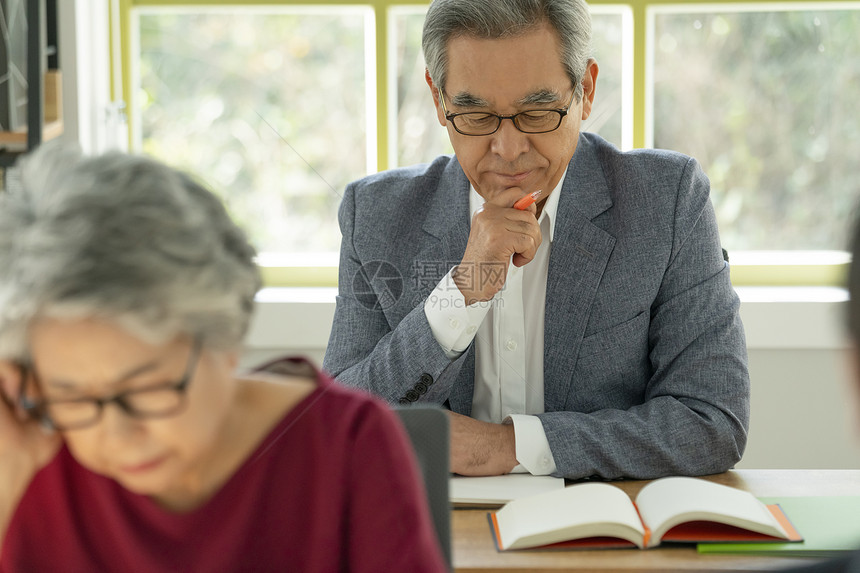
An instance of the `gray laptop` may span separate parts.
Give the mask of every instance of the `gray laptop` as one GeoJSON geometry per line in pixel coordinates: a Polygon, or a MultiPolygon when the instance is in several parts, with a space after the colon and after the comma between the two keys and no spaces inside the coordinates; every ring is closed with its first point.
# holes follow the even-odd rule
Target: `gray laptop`
{"type": "Polygon", "coordinates": [[[450,517],[451,509],[448,490],[449,478],[449,421],[445,410],[439,407],[416,405],[395,408],[401,419],[411,440],[424,480],[429,505],[441,548],[449,568],[451,568],[450,517]]]}

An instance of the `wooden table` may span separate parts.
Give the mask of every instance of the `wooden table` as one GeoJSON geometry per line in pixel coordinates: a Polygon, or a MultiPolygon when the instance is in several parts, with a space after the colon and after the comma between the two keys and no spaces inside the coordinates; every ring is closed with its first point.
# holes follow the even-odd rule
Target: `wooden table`
{"type": "MultiPolygon", "coordinates": [[[[479,572],[530,573],[570,571],[660,572],[669,571],[765,571],[812,563],[811,558],[764,556],[697,554],[695,546],[659,548],[644,550],[629,549],[574,551],[544,551],[498,552],[493,542],[486,517],[487,510],[455,509],[452,513],[452,549],[455,572],[479,572]]],[[[860,495],[860,470],[733,470],[728,472],[702,478],[748,491],[758,496],[860,495]]],[[[649,481],[622,481],[613,483],[633,497],[649,481]]]]}

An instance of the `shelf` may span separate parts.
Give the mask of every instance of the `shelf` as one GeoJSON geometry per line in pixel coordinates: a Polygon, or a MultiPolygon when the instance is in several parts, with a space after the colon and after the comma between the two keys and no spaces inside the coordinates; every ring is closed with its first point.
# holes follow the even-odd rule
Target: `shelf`
{"type": "MultiPolygon", "coordinates": [[[[62,90],[61,91],[62,79],[61,72],[57,70],[48,70],[44,77],[44,106],[42,134],[41,141],[46,141],[62,135],[63,129],[62,90]]],[[[7,151],[24,151],[27,147],[28,130],[24,128],[13,131],[0,131],[0,146],[7,151]]]]}
{"type": "MultiPolygon", "coordinates": [[[[23,150],[26,148],[28,131],[26,129],[18,131],[0,131],[0,146],[6,147],[10,151],[23,150]]],[[[42,141],[46,141],[62,135],[63,131],[63,120],[57,120],[44,124],[42,132],[42,141]]]]}

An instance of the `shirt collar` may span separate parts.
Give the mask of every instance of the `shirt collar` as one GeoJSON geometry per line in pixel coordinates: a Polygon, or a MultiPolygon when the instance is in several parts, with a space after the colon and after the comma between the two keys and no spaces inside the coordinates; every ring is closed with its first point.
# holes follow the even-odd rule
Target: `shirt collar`
{"type": "MultiPolygon", "coordinates": [[[[554,190],[546,201],[538,221],[540,225],[545,218],[548,219],[549,227],[549,241],[553,241],[557,210],[559,203],[559,198],[567,172],[565,171],[554,190]]],[[[472,185],[470,185],[470,220],[475,213],[485,202],[472,185]]]]}

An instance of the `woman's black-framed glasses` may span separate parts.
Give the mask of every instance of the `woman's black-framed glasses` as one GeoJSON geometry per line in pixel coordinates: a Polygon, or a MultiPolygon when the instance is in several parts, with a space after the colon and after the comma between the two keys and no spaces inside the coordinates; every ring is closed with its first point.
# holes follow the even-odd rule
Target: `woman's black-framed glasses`
{"type": "Polygon", "coordinates": [[[446,107],[443,90],[439,89],[439,94],[442,107],[446,120],[450,121],[457,132],[469,136],[479,136],[490,135],[498,131],[504,119],[510,119],[516,128],[523,133],[532,134],[546,133],[558,129],[572,104],[576,91],[573,92],[567,106],[559,109],[543,109],[527,110],[511,115],[501,115],[485,112],[449,113],[446,107]]]}
{"type": "Polygon", "coordinates": [[[65,400],[30,399],[27,395],[28,379],[32,377],[37,388],[41,385],[34,368],[22,366],[21,389],[19,395],[19,403],[24,410],[47,427],[61,431],[82,429],[96,424],[101,418],[105,406],[114,402],[126,415],[136,418],[165,418],[179,413],[186,406],[186,390],[193,376],[202,346],[202,336],[197,336],[194,340],[188,362],[182,378],[176,382],[125,391],[105,398],[80,398],[65,400]]]}

